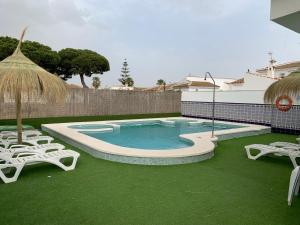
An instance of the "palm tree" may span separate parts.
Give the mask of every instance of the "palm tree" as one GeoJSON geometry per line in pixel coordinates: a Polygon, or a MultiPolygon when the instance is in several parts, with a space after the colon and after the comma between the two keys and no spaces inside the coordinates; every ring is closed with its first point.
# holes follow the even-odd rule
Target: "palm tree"
{"type": "Polygon", "coordinates": [[[164,92],[166,88],[166,83],[163,79],[159,79],[159,81],[158,79],[156,84],[160,86],[164,86],[163,87],[164,92]]]}
{"type": "Polygon", "coordinates": [[[289,76],[277,81],[271,85],[270,86],[266,91],[264,95],[264,101],[267,103],[274,103],[275,100],[280,96],[286,95],[291,97],[292,98],[297,98],[300,94],[300,71],[298,72],[299,71],[291,73],[289,76]]]}
{"type": "Polygon", "coordinates": [[[66,97],[67,91],[65,84],[61,79],[45,70],[34,63],[24,55],[21,51],[21,45],[23,38],[25,34],[26,28],[25,28],[22,33],[19,43],[13,54],[0,62],[0,94],[4,95],[5,93],[14,98],[15,99],[16,107],[17,128],[18,134],[18,143],[21,144],[22,142],[22,122],[21,105],[22,95],[26,96],[30,99],[44,98],[52,102],[62,100],[66,97]]]}

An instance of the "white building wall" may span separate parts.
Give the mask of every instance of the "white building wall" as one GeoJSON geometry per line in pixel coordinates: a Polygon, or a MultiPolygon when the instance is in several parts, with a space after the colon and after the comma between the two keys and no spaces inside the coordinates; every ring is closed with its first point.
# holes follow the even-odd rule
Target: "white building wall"
{"type": "MultiPolygon", "coordinates": [[[[222,91],[218,90],[220,91],[216,91],[215,100],[216,102],[231,103],[260,104],[264,104],[264,100],[263,99],[265,91],[263,90],[251,90],[253,91],[245,90],[238,90],[222,91]]],[[[182,92],[181,101],[203,102],[212,102],[213,96],[213,91],[209,90],[205,91],[191,92],[185,91],[187,92],[182,92]]],[[[300,105],[300,95],[296,100],[295,98],[293,105],[300,105]]]]}
{"type": "Polygon", "coordinates": [[[294,67],[292,68],[282,70],[276,69],[275,72],[275,76],[279,78],[281,78],[283,76],[287,76],[291,73],[296,71],[300,69],[298,67],[294,67]]]}
{"type": "Polygon", "coordinates": [[[259,76],[248,73],[246,73],[244,77],[244,82],[243,84],[233,85],[235,84],[231,85],[230,86],[229,90],[258,90],[265,91],[270,85],[276,81],[275,79],[264,77],[259,76]]]}
{"type": "MultiPolygon", "coordinates": [[[[233,91],[235,90],[231,91],[216,91],[216,102],[237,103],[251,103],[262,104],[264,103],[263,99],[264,93],[264,91],[253,91],[241,90],[233,91]]],[[[197,92],[182,92],[182,96],[181,100],[184,101],[205,102],[212,102],[213,92],[211,91],[199,91],[197,92]]]]}

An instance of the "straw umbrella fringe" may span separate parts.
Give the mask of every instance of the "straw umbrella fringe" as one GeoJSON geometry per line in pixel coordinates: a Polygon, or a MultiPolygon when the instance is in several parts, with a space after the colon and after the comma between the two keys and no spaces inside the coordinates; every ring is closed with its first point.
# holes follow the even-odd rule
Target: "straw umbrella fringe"
{"type": "Polygon", "coordinates": [[[264,95],[264,101],[267,103],[274,103],[277,98],[284,95],[290,96],[291,98],[296,99],[300,94],[300,72],[297,71],[292,73],[288,76],[272,84],[266,91],[264,95]]]}
{"type": "Polygon", "coordinates": [[[16,49],[12,55],[0,62],[0,95],[8,94],[10,97],[15,98],[16,110],[17,125],[18,137],[18,143],[22,143],[22,122],[21,105],[22,95],[26,95],[30,99],[35,99],[44,98],[51,102],[59,101],[64,100],[67,93],[67,90],[65,84],[61,79],[45,70],[34,63],[24,55],[21,51],[21,45],[23,38],[25,34],[26,28],[25,28],[22,33],[19,43],[16,49]]]}

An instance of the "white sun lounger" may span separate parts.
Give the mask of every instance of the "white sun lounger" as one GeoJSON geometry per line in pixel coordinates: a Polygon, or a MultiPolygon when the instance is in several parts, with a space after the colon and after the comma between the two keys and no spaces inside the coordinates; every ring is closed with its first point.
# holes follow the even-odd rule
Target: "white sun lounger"
{"type": "Polygon", "coordinates": [[[288,196],[288,205],[291,206],[293,198],[296,194],[296,197],[299,193],[300,179],[300,167],[298,166],[293,170],[291,174],[289,187],[288,196]]]}
{"type": "Polygon", "coordinates": [[[249,159],[255,160],[262,156],[264,156],[269,154],[273,154],[279,156],[288,156],[291,160],[295,168],[296,167],[298,166],[296,160],[296,158],[300,157],[300,151],[298,151],[294,149],[280,148],[268,145],[258,144],[253,144],[251,145],[245,146],[246,152],[249,159]],[[259,150],[260,152],[256,155],[255,156],[251,154],[251,149],[259,150]]]}
{"type": "MultiPolygon", "coordinates": [[[[22,136],[26,138],[27,137],[35,136],[39,136],[43,134],[40,131],[36,130],[26,130],[22,132],[22,136]]],[[[7,138],[8,137],[15,137],[15,139],[18,135],[19,134],[15,131],[3,131],[1,132],[0,133],[0,138],[3,139],[7,138]]]]}
{"type": "Polygon", "coordinates": [[[80,154],[74,151],[70,150],[61,150],[59,151],[50,152],[48,153],[38,154],[30,153],[32,154],[25,153],[21,153],[15,158],[11,158],[11,155],[6,153],[0,153],[0,160],[2,160],[2,163],[0,163],[0,178],[6,183],[15,182],[18,178],[18,177],[24,166],[39,163],[43,163],[45,162],[56,165],[66,171],[72,170],[76,167],[77,160],[80,155],[80,154]],[[15,168],[16,170],[13,176],[11,177],[7,177],[4,172],[3,170],[8,169],[12,169],[10,168],[15,168]],[[69,166],[64,165],[61,161],[67,158],[73,158],[72,164],[69,166]]]}
{"type": "Polygon", "coordinates": [[[55,150],[53,151],[61,150],[65,149],[65,146],[61,144],[57,143],[52,143],[48,144],[43,144],[34,146],[22,145],[12,145],[7,149],[0,147],[0,153],[10,153],[11,155],[12,156],[23,152],[36,153],[44,153],[49,152],[55,150]]]}
{"type": "Polygon", "coordinates": [[[288,149],[300,150],[300,144],[293,143],[287,142],[273,142],[275,143],[271,143],[270,145],[275,147],[290,148],[288,149]]]}
{"type": "MultiPolygon", "coordinates": [[[[29,137],[23,138],[22,142],[25,143],[33,145],[38,145],[38,143],[42,141],[46,141],[48,145],[50,143],[54,140],[52,137],[48,136],[35,136],[33,137],[29,137]]],[[[9,146],[13,144],[17,144],[18,143],[18,139],[15,137],[7,137],[9,138],[0,140],[0,145],[2,145],[5,147],[3,148],[8,148],[9,146]]]]}

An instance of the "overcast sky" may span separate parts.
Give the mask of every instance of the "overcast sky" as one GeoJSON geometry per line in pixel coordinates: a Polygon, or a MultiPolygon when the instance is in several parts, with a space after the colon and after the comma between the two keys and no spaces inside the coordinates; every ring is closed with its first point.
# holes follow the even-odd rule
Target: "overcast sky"
{"type": "MultiPolygon", "coordinates": [[[[272,51],[276,60],[281,63],[300,59],[300,35],[270,21],[270,0],[264,0],[142,0],[0,0],[0,35],[18,37],[23,27],[30,25],[25,39],[35,40],[50,46],[56,51],[66,47],[91,49],[107,57],[111,66],[111,71],[104,74],[101,78],[103,86],[112,85],[117,85],[123,60],[127,58],[132,76],[137,86],[153,86],[160,77],[170,83],[183,79],[187,74],[202,75],[205,71],[209,71],[217,77],[240,78],[248,68],[253,69],[267,66],[268,57],[267,52],[272,51]]],[[[79,79],[75,78],[69,81],[73,83],[79,83],[79,79]]]]}

